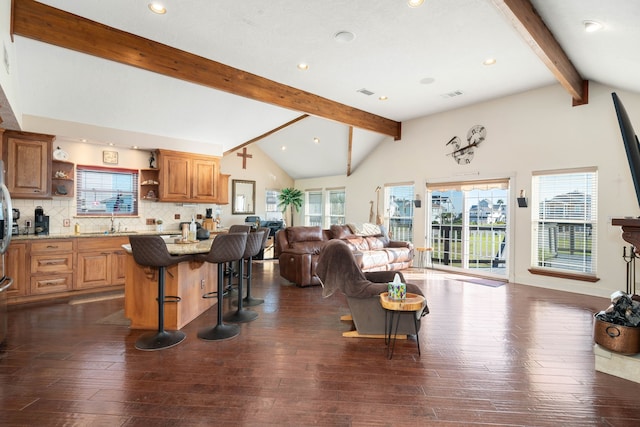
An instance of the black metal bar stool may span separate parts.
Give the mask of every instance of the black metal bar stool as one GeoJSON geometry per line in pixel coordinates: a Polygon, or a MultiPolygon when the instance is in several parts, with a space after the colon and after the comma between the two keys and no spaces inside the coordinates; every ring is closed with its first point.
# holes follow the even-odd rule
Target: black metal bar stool
{"type": "MultiPolygon", "coordinates": [[[[225,289],[227,293],[235,292],[236,288],[233,287],[232,280],[237,273],[234,267],[235,260],[228,263],[225,269],[225,273],[228,277],[227,284],[225,289]]],[[[249,225],[244,225],[234,224],[229,227],[228,233],[250,233],[253,227],[249,225]]]]}
{"type": "Polygon", "coordinates": [[[168,348],[176,345],[185,339],[186,335],[181,331],[168,331],[164,330],[164,304],[167,302],[179,302],[180,298],[176,296],[165,296],[165,273],[166,267],[185,261],[193,260],[193,255],[172,255],[168,252],[166,244],[160,236],[130,236],[129,238],[134,259],[139,265],[158,268],[158,294],[157,298],[158,308],[158,327],[157,332],[143,334],[136,342],[135,347],[140,350],[150,351],[168,348]]]}
{"type": "Polygon", "coordinates": [[[249,265],[248,269],[249,269],[252,261],[252,257],[259,253],[262,246],[264,231],[257,231],[248,234],[247,241],[242,259],[238,260],[239,270],[238,290],[237,311],[224,315],[224,320],[229,322],[240,323],[249,322],[255,320],[258,316],[257,312],[246,310],[243,309],[243,279],[247,276],[244,276],[244,263],[246,259],[249,265]]]}
{"type": "Polygon", "coordinates": [[[252,267],[252,258],[261,251],[260,249],[264,250],[270,234],[271,229],[267,227],[262,227],[258,229],[258,232],[264,232],[263,237],[260,248],[257,253],[249,257],[247,261],[246,286],[247,296],[243,299],[243,303],[247,306],[254,306],[259,305],[264,303],[264,299],[255,298],[251,296],[252,267]]]}
{"type": "Polygon", "coordinates": [[[197,334],[200,339],[207,340],[224,340],[233,338],[239,334],[240,330],[238,325],[228,325],[223,323],[224,267],[225,263],[239,259],[243,256],[247,239],[247,233],[229,233],[216,235],[211,246],[210,251],[206,254],[197,255],[193,258],[197,261],[202,261],[217,264],[218,275],[217,282],[217,291],[203,295],[203,298],[210,298],[215,295],[218,299],[217,306],[217,325],[201,329],[197,334]]]}

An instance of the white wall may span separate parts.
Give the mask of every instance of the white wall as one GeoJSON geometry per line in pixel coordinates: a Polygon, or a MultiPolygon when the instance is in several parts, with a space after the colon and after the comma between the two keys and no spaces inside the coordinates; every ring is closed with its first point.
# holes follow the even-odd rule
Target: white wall
{"type": "Polygon", "coordinates": [[[294,183],[293,179],[288,175],[259,148],[255,143],[247,147],[247,153],[253,157],[246,159],[246,169],[242,169],[243,159],[236,154],[243,153],[241,149],[223,156],[221,160],[221,169],[222,173],[231,175],[229,182],[229,204],[222,207],[223,213],[223,225],[227,226],[235,224],[244,224],[247,214],[236,215],[232,215],[232,205],[231,201],[232,193],[232,179],[243,180],[256,181],[256,207],[254,215],[259,216],[263,219],[270,219],[265,211],[266,205],[266,201],[265,194],[266,190],[273,189],[279,190],[283,188],[292,187],[294,183]]]}
{"type": "MultiPolygon", "coordinates": [[[[376,200],[375,187],[387,183],[414,182],[418,193],[424,195],[424,184],[430,182],[504,177],[512,178],[511,215],[510,280],[519,283],[608,297],[613,291],[626,288],[625,264],[621,257],[624,243],[619,228],[611,226],[611,218],[640,215],[625,153],[610,93],[615,90],[620,96],[638,132],[640,128],[640,95],[590,83],[589,105],[572,108],[570,96],[558,84],[512,96],[403,123],[402,141],[383,143],[349,176],[299,180],[294,185],[300,189],[345,186],[347,195],[346,222],[367,222],[369,215],[369,200],[376,200]],[[599,184],[598,203],[597,274],[601,281],[593,283],[534,275],[528,272],[531,256],[531,208],[517,208],[515,196],[521,188],[531,195],[531,175],[533,171],[580,167],[597,165],[599,184]],[[446,154],[450,151],[445,145],[455,134],[465,140],[468,129],[477,123],[487,127],[487,138],[476,151],[473,161],[468,165],[458,165],[446,154]]],[[[424,245],[426,205],[415,211],[414,240],[417,246],[424,245]]]]}

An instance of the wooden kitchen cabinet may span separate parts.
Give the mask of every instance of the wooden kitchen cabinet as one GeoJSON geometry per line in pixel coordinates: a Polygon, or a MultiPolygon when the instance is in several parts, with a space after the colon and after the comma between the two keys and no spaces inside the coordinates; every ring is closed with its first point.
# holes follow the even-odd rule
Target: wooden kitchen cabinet
{"type": "Polygon", "coordinates": [[[219,203],[220,203],[220,174],[219,157],[205,156],[166,150],[158,150],[159,180],[159,200],[170,202],[219,203]]]}
{"type": "Polygon", "coordinates": [[[27,243],[16,243],[14,240],[9,246],[5,255],[5,274],[9,277],[13,279],[13,283],[7,292],[7,297],[9,298],[23,296],[29,294],[29,276],[27,266],[27,243]]]}
{"type": "Polygon", "coordinates": [[[52,146],[55,136],[25,132],[11,131],[4,131],[3,136],[3,151],[2,155],[6,165],[6,184],[13,198],[25,198],[34,199],[51,197],[51,186],[52,146]]]}
{"type": "Polygon", "coordinates": [[[110,237],[88,238],[78,239],[78,252],[77,259],[78,267],[77,272],[76,289],[83,289],[125,284],[124,280],[126,253],[120,245],[129,243],[128,237],[116,236],[118,237],[110,237]]]}
{"type": "Polygon", "coordinates": [[[73,289],[73,275],[75,260],[74,241],[71,239],[47,239],[45,240],[31,243],[30,248],[30,295],[36,295],[63,292],[73,289]]]}

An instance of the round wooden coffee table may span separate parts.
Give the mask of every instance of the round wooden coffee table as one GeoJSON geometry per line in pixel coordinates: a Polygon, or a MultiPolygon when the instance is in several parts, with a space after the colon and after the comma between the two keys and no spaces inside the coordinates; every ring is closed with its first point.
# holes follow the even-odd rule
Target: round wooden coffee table
{"type": "Polygon", "coordinates": [[[423,310],[426,300],[422,295],[411,293],[407,293],[405,299],[401,300],[396,300],[388,298],[388,292],[384,292],[380,294],[380,304],[385,310],[385,343],[387,346],[387,355],[388,359],[392,359],[401,314],[409,314],[413,317],[417,346],[419,355],[421,354],[419,341],[417,312],[423,310]],[[395,333],[392,334],[394,321],[395,323],[395,333]],[[393,334],[393,343],[391,340],[393,334]]]}

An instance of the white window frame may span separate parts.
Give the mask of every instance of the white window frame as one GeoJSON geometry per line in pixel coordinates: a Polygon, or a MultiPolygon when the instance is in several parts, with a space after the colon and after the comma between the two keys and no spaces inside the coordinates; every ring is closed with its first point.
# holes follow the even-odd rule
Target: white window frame
{"type": "Polygon", "coordinates": [[[597,262],[597,250],[598,172],[596,167],[581,168],[533,172],[532,181],[531,222],[532,241],[531,262],[531,273],[541,274],[596,282],[597,262]]]}

